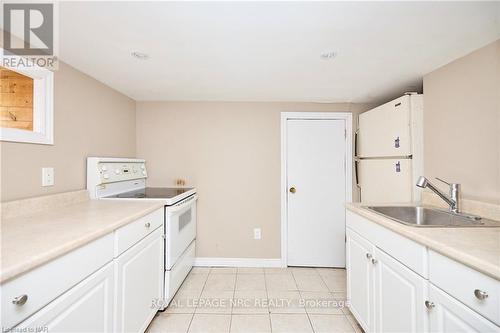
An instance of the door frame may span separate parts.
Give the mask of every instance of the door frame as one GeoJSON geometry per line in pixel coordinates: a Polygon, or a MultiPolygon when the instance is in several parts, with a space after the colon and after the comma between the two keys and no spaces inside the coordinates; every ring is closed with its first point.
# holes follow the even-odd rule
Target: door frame
{"type": "Polygon", "coordinates": [[[353,133],[352,129],[353,121],[353,117],[351,112],[281,112],[281,184],[280,188],[281,198],[281,263],[282,267],[287,267],[287,245],[288,237],[287,233],[288,229],[287,202],[288,195],[287,180],[287,137],[286,124],[287,120],[344,120],[346,133],[345,148],[346,155],[345,162],[345,174],[346,182],[345,186],[346,202],[352,202],[352,190],[353,183],[352,179],[353,169],[353,156],[352,137],[353,133]]]}

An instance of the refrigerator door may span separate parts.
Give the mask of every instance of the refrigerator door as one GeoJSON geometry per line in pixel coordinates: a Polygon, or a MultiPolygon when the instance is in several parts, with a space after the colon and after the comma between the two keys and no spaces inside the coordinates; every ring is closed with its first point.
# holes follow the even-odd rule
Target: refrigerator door
{"type": "Polygon", "coordinates": [[[393,203],[410,202],[413,200],[412,195],[413,190],[412,183],[412,159],[366,159],[357,161],[358,186],[360,187],[361,198],[361,202],[370,204],[375,203],[393,203]]]}
{"type": "Polygon", "coordinates": [[[406,95],[359,115],[357,146],[357,157],[385,157],[408,156],[412,155],[411,149],[410,116],[410,100],[411,96],[406,95]]]}

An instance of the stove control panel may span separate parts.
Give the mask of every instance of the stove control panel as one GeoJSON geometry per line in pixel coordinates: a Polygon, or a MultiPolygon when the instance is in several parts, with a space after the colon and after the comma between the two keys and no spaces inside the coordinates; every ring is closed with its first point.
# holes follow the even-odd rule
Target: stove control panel
{"type": "Polygon", "coordinates": [[[144,159],[110,158],[88,157],[87,160],[87,188],[92,198],[98,197],[97,192],[103,189],[125,190],[130,187],[139,186],[134,183],[139,183],[144,184],[147,177],[147,171],[144,159]]]}
{"type": "Polygon", "coordinates": [[[109,162],[101,162],[97,164],[97,167],[100,177],[102,183],[106,183],[115,182],[138,179],[145,178],[147,177],[147,173],[144,162],[129,162],[125,163],[109,162]]]}

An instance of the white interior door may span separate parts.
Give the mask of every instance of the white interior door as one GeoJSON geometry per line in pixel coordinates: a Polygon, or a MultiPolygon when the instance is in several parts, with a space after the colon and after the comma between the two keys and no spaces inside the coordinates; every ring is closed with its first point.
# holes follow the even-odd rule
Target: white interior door
{"type": "Polygon", "coordinates": [[[288,199],[287,204],[287,265],[292,266],[345,267],[345,219],[346,183],[345,160],[346,156],[345,139],[345,120],[326,120],[288,119],[286,123],[286,155],[288,199]]]}

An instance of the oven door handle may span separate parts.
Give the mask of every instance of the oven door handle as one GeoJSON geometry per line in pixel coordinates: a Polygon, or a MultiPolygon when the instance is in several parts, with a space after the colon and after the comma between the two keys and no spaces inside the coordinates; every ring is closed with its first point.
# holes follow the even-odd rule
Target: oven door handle
{"type": "Polygon", "coordinates": [[[189,206],[193,203],[197,201],[199,195],[195,194],[184,201],[183,201],[179,204],[172,206],[168,207],[168,208],[167,212],[170,213],[168,214],[175,213],[184,209],[189,206]]]}

